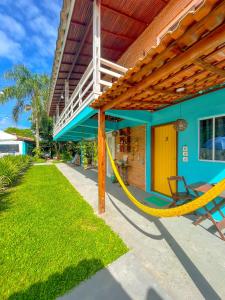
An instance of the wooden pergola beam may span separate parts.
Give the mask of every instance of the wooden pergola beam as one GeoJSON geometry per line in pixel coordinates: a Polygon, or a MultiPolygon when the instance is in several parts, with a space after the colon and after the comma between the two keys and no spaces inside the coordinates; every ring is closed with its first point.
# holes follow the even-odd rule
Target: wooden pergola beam
{"type": "Polygon", "coordinates": [[[111,109],[120,103],[132,97],[136,94],[141,92],[145,90],[150,86],[161,79],[163,73],[163,77],[169,76],[174,71],[181,68],[189,62],[193,62],[201,56],[214,50],[215,48],[223,43],[225,38],[225,23],[215,30],[210,34],[204,38],[184,52],[176,56],[167,63],[149,75],[133,87],[132,87],[125,93],[112,100],[106,104],[102,107],[103,111],[111,109]]]}
{"type": "Polygon", "coordinates": [[[209,63],[208,63],[205,61],[199,58],[194,61],[194,64],[196,64],[203,68],[203,69],[211,72],[218,75],[224,77],[225,79],[225,70],[218,67],[209,63]]]}

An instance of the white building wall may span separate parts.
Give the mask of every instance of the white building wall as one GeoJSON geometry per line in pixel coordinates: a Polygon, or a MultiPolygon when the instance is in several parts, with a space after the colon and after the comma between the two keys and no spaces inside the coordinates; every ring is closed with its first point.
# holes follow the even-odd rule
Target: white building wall
{"type": "Polygon", "coordinates": [[[19,145],[19,152],[13,153],[2,153],[0,150],[0,157],[7,155],[22,155],[23,151],[22,148],[23,150],[23,141],[0,141],[0,145],[19,145]]]}

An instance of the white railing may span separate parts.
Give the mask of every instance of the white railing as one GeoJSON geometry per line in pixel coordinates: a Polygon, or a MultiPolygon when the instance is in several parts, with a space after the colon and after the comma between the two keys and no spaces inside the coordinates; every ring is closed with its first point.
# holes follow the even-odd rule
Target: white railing
{"type": "Polygon", "coordinates": [[[124,67],[111,62],[105,59],[101,58],[100,61],[100,82],[94,83],[93,74],[94,68],[92,60],[86,70],[82,76],[77,86],[73,92],[68,102],[58,118],[56,119],[54,129],[54,136],[58,134],[73,118],[87,106],[95,99],[100,95],[94,92],[94,84],[99,84],[100,86],[100,94],[108,88],[111,87],[112,83],[125,73],[128,70],[124,67]]]}

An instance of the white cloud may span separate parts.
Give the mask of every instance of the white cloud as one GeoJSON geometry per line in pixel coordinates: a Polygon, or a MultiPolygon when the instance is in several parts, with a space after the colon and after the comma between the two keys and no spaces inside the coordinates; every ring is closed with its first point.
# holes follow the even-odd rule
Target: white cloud
{"type": "Polygon", "coordinates": [[[53,56],[55,47],[55,40],[54,38],[50,38],[46,39],[45,37],[45,39],[37,35],[36,35],[32,37],[32,41],[36,46],[38,51],[41,56],[46,57],[53,56]]]}
{"type": "Polygon", "coordinates": [[[40,34],[47,36],[45,37],[50,37],[55,39],[57,35],[57,29],[52,23],[50,19],[48,19],[44,16],[38,16],[31,21],[30,25],[32,29],[40,34]]]}
{"type": "Polygon", "coordinates": [[[0,57],[7,58],[13,62],[14,63],[16,63],[22,61],[23,57],[22,48],[21,50],[21,45],[8,37],[4,32],[0,30],[0,57]]]}
{"type": "Polygon", "coordinates": [[[41,3],[44,7],[48,9],[50,12],[54,14],[58,17],[60,13],[61,7],[59,3],[55,0],[56,1],[42,0],[41,3]]]}
{"type": "Polygon", "coordinates": [[[13,18],[9,16],[2,13],[0,13],[0,29],[1,29],[6,32],[16,39],[20,40],[24,38],[26,34],[24,27],[18,22],[13,18]]]}
{"type": "Polygon", "coordinates": [[[25,16],[30,18],[30,19],[40,14],[40,11],[38,7],[34,4],[32,0],[16,0],[15,3],[18,8],[23,12],[25,16]]]}

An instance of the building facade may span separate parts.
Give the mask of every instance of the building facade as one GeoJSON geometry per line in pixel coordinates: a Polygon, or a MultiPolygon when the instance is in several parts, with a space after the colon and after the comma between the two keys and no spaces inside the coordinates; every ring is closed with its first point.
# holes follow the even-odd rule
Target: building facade
{"type": "Polygon", "coordinates": [[[111,1],[77,1],[64,1],[52,75],[52,85],[48,113],[54,117],[54,139],[60,141],[79,141],[83,139],[92,139],[98,136],[99,152],[99,177],[100,201],[104,202],[104,175],[112,176],[112,170],[105,154],[104,140],[107,140],[113,156],[119,163],[126,162],[127,182],[149,192],[158,193],[165,196],[170,196],[167,178],[170,176],[183,175],[189,183],[200,181],[215,183],[225,177],[225,91],[224,87],[225,79],[225,32],[224,28],[225,10],[225,1],[173,1],[129,1],[118,3],[111,1]]]}

